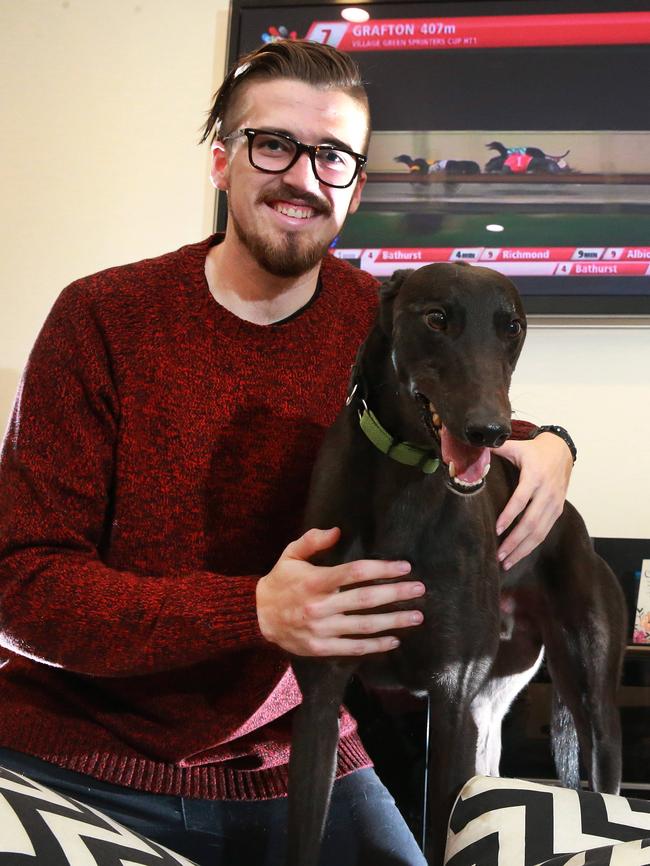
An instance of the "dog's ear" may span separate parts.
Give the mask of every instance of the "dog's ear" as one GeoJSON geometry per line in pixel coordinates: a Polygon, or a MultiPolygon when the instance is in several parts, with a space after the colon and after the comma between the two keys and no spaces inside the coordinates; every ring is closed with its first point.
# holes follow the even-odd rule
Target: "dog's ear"
{"type": "Polygon", "coordinates": [[[392,276],[380,286],[379,299],[380,303],[379,312],[379,321],[382,328],[386,334],[390,335],[392,331],[392,322],[393,304],[402,284],[409,275],[415,272],[413,269],[402,269],[394,272],[392,276]]]}

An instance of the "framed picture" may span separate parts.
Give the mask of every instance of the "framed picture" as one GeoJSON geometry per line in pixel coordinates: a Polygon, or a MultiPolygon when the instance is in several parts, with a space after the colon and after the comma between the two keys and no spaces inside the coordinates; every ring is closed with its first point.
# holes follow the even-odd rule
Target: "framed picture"
{"type": "Polygon", "coordinates": [[[636,606],[633,639],[633,644],[646,644],[650,645],[650,559],[644,559],[639,572],[639,582],[636,606]]]}

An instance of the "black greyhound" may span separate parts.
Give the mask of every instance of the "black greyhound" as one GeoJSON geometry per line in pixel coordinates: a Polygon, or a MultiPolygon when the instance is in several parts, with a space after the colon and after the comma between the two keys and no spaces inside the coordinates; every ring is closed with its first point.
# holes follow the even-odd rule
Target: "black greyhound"
{"type": "Polygon", "coordinates": [[[316,866],[336,763],[339,709],[345,686],[354,672],[371,685],[403,688],[432,698],[426,853],[430,863],[442,863],[447,816],[457,790],[476,772],[497,774],[501,720],[512,700],[537,668],[544,648],[557,696],[553,735],[557,772],[564,784],[577,785],[577,739],[591,788],[616,793],[621,779],[620,723],[615,702],[625,639],[625,607],[616,577],[593,550],[582,519],[569,503],[542,546],[506,573],[497,564],[495,522],[516,483],[516,470],[506,461],[492,455],[489,449],[500,445],[511,432],[508,387],[525,336],[525,315],[515,286],[497,271],[463,264],[433,264],[414,271],[398,271],[381,290],[379,317],[358,354],[350,399],[326,437],[316,465],[305,521],[307,527],[342,527],[340,542],[317,561],[328,566],[361,558],[406,559],[412,563],[411,576],[427,584],[424,598],[393,605],[401,609],[421,607],[424,624],[401,631],[399,649],[362,658],[292,658],[303,696],[293,733],[289,790],[289,866],[316,866]]]}
{"type": "Polygon", "coordinates": [[[546,154],[542,149],[535,147],[507,148],[500,142],[494,141],[484,145],[489,149],[497,151],[499,155],[491,158],[485,165],[485,173],[549,173],[553,174],[570,172],[570,169],[564,160],[571,150],[567,150],[564,154],[554,156],[546,154]],[[517,169],[517,163],[511,163],[518,155],[521,164],[517,169]]]}

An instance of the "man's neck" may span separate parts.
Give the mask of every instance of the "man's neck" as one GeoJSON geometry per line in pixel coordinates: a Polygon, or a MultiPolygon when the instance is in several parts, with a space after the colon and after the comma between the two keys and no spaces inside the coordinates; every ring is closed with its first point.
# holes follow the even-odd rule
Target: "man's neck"
{"type": "Polygon", "coordinates": [[[205,261],[205,275],[211,294],[218,303],[239,318],[256,324],[265,325],[280,321],[292,315],[310,300],[316,290],[320,266],[320,262],[314,269],[298,277],[284,277],[274,276],[260,266],[243,246],[227,235],[223,242],[211,247],[205,261]]]}

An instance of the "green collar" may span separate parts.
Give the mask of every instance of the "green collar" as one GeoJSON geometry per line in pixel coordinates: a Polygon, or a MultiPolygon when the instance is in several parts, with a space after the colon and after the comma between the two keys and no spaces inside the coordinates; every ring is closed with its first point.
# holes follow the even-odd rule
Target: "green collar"
{"type": "Polygon", "coordinates": [[[363,401],[364,410],[359,412],[360,426],[362,430],[377,449],[399,463],[419,468],[424,474],[432,474],[438,469],[440,461],[432,452],[410,443],[396,441],[382,426],[376,417],[363,401]]]}

